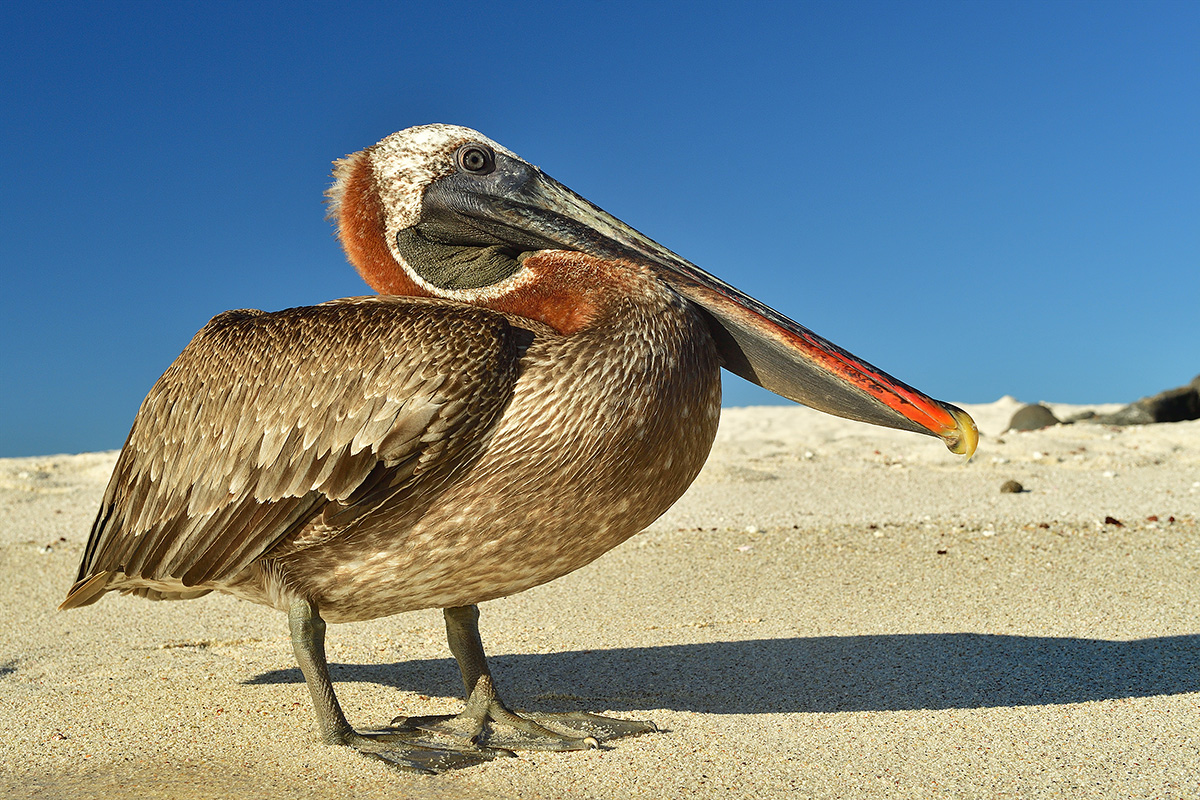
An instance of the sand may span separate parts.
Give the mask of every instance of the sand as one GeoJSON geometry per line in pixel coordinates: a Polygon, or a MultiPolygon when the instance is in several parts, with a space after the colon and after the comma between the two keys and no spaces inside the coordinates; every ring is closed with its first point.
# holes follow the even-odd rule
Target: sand
{"type": "MultiPolygon", "coordinates": [[[[583,570],[545,586],[482,606],[482,633],[501,691],[517,708],[590,710],[656,722],[663,731],[579,753],[530,753],[433,777],[405,774],[318,741],[310,701],[291,653],[283,614],[222,596],[165,604],[115,596],[76,612],[54,610],[72,581],[115,452],[0,461],[0,796],[62,798],[261,798],[1002,797],[1197,797],[1200,787],[1200,421],[1118,429],[1079,424],[1026,433],[1001,433],[1017,402],[969,406],[984,434],[976,459],[965,465],[933,439],[841,421],[800,408],[727,409],[710,462],[687,495],[650,529],[583,570]],[[1019,481],[1027,491],[1000,493],[1007,480],[1019,481]]],[[[340,698],[352,723],[379,727],[396,714],[455,711],[460,686],[437,611],[329,628],[329,657],[340,698]]]]}

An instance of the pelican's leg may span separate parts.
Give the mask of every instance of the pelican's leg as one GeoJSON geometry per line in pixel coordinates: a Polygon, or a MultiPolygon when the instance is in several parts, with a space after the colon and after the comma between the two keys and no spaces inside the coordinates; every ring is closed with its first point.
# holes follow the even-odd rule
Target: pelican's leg
{"type": "Polygon", "coordinates": [[[377,758],[402,769],[424,773],[433,773],[482,763],[500,755],[512,755],[506,751],[484,748],[462,750],[417,744],[408,736],[400,736],[384,731],[359,733],[350,726],[337,700],[329,674],[324,645],[325,624],[315,603],[298,598],[289,608],[289,624],[294,653],[312,696],[322,739],[326,743],[353,747],[365,755],[377,758]]]}
{"type": "Polygon", "coordinates": [[[552,750],[578,750],[598,747],[600,741],[658,730],[653,723],[610,718],[583,712],[552,713],[536,712],[513,712],[499,699],[492,675],[488,669],[478,627],[479,610],[473,606],[444,609],[449,647],[459,666],[467,696],[466,708],[457,716],[397,718],[391,724],[467,740],[473,744],[511,749],[552,750]]]}

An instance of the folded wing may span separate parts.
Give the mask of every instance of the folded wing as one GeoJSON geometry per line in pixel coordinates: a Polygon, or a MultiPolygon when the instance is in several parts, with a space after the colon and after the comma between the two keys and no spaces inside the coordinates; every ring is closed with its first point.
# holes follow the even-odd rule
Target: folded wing
{"type": "Polygon", "coordinates": [[[442,301],[393,297],[365,297],[276,312],[232,311],[218,316],[201,330],[154,386],[139,411],[107,489],[88,542],[76,582],[61,607],[88,605],[113,588],[160,597],[193,597],[234,576],[260,558],[318,544],[342,532],[386,502],[394,505],[398,494],[434,488],[472,460],[509,400],[517,376],[521,333],[496,312],[442,301]]]}

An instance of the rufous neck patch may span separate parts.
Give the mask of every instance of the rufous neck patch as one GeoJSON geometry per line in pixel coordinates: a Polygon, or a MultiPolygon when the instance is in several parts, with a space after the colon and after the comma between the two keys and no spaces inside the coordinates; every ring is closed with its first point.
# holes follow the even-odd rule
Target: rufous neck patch
{"type": "Polygon", "coordinates": [[[370,162],[365,153],[358,153],[343,167],[341,192],[337,210],[338,235],[348,259],[367,283],[380,294],[415,296],[428,296],[428,292],[414,282],[397,263],[387,246],[384,208],[379,196],[370,162]]]}
{"type": "Polygon", "coordinates": [[[605,260],[574,251],[540,251],[524,259],[523,266],[527,274],[514,289],[487,302],[488,307],[541,321],[565,335],[573,334],[603,318],[613,304],[636,293],[646,291],[644,280],[650,279],[644,270],[626,262],[605,260]]]}

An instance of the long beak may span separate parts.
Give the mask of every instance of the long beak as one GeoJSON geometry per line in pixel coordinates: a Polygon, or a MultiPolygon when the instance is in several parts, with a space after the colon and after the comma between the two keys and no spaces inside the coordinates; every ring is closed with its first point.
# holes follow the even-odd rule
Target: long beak
{"type": "Polygon", "coordinates": [[[646,265],[666,283],[705,312],[726,369],[784,397],[837,416],[940,437],[952,452],[970,456],[978,443],[978,427],[965,411],[925,395],[695,266],[609,214],[529,165],[519,162],[520,179],[504,181],[478,196],[470,209],[458,208],[459,214],[470,215],[490,233],[518,245],[572,249],[605,259],[623,259],[646,265]]]}

